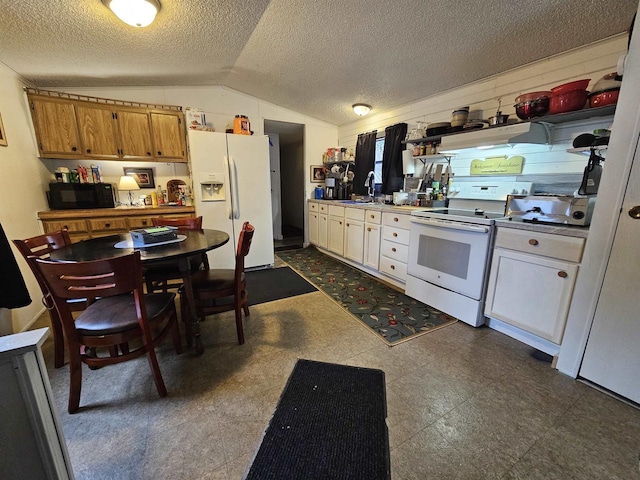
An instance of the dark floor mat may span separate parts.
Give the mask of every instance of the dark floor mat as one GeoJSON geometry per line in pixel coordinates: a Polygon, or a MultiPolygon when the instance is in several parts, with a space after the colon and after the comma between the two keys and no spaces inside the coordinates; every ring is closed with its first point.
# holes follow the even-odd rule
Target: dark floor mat
{"type": "Polygon", "coordinates": [[[316,287],[307,281],[289,267],[276,268],[246,272],[247,290],[249,297],[249,306],[317,291],[316,287]]]}
{"type": "Polygon", "coordinates": [[[286,479],[325,480],[385,480],[390,478],[389,442],[386,422],[386,404],[384,372],[379,370],[304,360],[298,360],[290,377],[267,429],[255,457],[244,478],[248,480],[286,479]]]}

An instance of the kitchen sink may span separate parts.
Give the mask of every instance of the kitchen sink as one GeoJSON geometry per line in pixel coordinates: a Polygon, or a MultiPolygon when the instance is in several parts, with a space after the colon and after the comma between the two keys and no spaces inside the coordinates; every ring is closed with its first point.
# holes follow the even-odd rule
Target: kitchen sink
{"type": "Polygon", "coordinates": [[[369,202],[354,200],[341,200],[340,203],[349,204],[374,204],[374,202],[369,202]]]}

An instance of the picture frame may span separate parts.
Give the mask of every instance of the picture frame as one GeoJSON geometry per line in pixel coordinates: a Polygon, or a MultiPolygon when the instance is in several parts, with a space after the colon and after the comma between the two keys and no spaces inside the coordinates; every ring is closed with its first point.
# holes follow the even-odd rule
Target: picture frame
{"type": "Polygon", "coordinates": [[[6,146],[8,145],[4,128],[2,121],[1,114],[0,117],[0,146],[6,146]]]}
{"type": "Polygon", "coordinates": [[[152,168],[143,168],[123,167],[124,174],[132,176],[137,182],[141,189],[150,188],[156,188],[153,170],[152,168]]]}
{"type": "Polygon", "coordinates": [[[326,175],[326,168],[322,165],[312,165],[310,174],[312,183],[321,183],[325,181],[326,175]]]}

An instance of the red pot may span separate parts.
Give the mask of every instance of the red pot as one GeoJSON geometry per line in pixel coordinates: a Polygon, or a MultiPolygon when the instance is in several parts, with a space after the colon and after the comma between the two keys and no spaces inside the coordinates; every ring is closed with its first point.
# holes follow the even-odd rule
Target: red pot
{"type": "Polygon", "coordinates": [[[551,89],[552,93],[557,94],[562,94],[567,93],[578,90],[586,90],[591,79],[584,79],[580,80],[571,82],[557,86],[551,89]]]}
{"type": "Polygon", "coordinates": [[[593,108],[594,107],[599,107],[609,105],[613,105],[617,104],[620,88],[609,90],[593,93],[589,95],[589,106],[593,108]]]}
{"type": "Polygon", "coordinates": [[[584,107],[587,100],[588,94],[588,90],[574,90],[564,93],[558,94],[554,92],[549,101],[549,114],[556,114],[580,110],[584,107]]]}
{"type": "Polygon", "coordinates": [[[526,120],[547,114],[549,107],[549,99],[546,95],[541,97],[531,100],[521,102],[514,105],[516,111],[516,115],[522,120],[526,120]]]}

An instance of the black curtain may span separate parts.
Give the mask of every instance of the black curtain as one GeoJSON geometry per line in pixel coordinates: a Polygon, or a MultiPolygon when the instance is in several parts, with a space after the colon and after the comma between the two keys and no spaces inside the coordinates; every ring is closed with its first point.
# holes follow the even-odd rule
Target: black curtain
{"type": "Polygon", "coordinates": [[[23,278],[1,224],[0,227],[0,308],[7,308],[11,309],[25,306],[31,304],[31,299],[23,278]]]}
{"type": "Polygon", "coordinates": [[[374,170],[375,158],[375,147],[377,131],[367,132],[369,133],[358,134],[355,157],[355,166],[353,184],[353,193],[360,195],[367,195],[368,190],[365,184],[366,179],[369,172],[374,170]]]}
{"type": "Polygon", "coordinates": [[[405,148],[401,142],[405,140],[408,127],[406,123],[400,123],[385,128],[385,142],[383,154],[382,173],[382,186],[381,190],[382,194],[391,194],[402,189],[404,185],[404,180],[402,160],[402,150],[405,148]]]}

